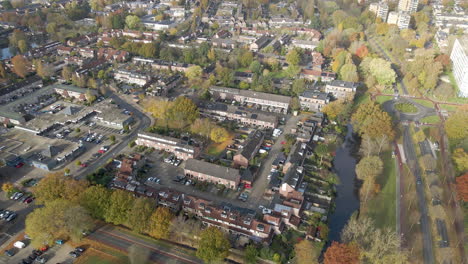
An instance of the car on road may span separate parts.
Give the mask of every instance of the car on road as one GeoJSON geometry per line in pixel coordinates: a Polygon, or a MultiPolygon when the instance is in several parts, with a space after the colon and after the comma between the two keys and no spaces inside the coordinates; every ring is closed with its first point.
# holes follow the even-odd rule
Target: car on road
{"type": "Polygon", "coordinates": [[[21,162],[19,163],[14,167],[16,168],[20,168],[24,166],[24,164],[25,163],[21,162]]]}
{"type": "Polygon", "coordinates": [[[420,177],[417,178],[417,183],[418,185],[422,183],[422,181],[420,177]]]}
{"type": "Polygon", "coordinates": [[[14,248],[10,248],[12,249],[9,249],[4,252],[6,256],[11,257],[15,255],[16,254],[16,250],[14,248]]]}
{"type": "Polygon", "coordinates": [[[8,222],[12,221],[13,220],[17,217],[17,214],[14,212],[8,216],[5,220],[8,222]]]}

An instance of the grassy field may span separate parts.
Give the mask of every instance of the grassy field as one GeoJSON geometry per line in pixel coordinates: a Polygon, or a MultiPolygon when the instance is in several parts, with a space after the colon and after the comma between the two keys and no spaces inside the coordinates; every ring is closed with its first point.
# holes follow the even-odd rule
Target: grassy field
{"type": "Polygon", "coordinates": [[[439,104],[440,108],[441,108],[448,111],[455,111],[459,108],[455,105],[439,104]]]}
{"type": "Polygon", "coordinates": [[[413,99],[413,101],[417,103],[426,107],[433,108],[434,106],[434,105],[431,101],[419,99],[413,99]]]}
{"type": "Polygon", "coordinates": [[[355,105],[356,109],[359,105],[366,103],[370,101],[370,98],[368,94],[361,94],[357,96],[356,96],[354,100],[355,100],[355,105]]]}
{"type": "Polygon", "coordinates": [[[440,121],[440,119],[438,115],[433,115],[425,117],[420,120],[423,123],[430,123],[432,124],[441,122],[440,121]]]}
{"type": "Polygon", "coordinates": [[[384,165],[384,173],[377,179],[377,183],[381,186],[381,191],[377,195],[377,196],[370,200],[367,207],[366,214],[374,220],[377,227],[382,228],[388,227],[395,231],[396,221],[396,171],[395,164],[394,160],[391,155],[391,150],[385,152],[381,155],[384,165]]]}
{"type": "Polygon", "coordinates": [[[127,256],[123,253],[113,249],[109,248],[98,249],[93,247],[88,249],[83,255],[74,262],[76,264],[129,264],[130,262],[127,256]]]}
{"type": "Polygon", "coordinates": [[[379,104],[383,104],[385,102],[393,99],[393,96],[377,96],[376,98],[376,102],[381,103],[379,104]]]}

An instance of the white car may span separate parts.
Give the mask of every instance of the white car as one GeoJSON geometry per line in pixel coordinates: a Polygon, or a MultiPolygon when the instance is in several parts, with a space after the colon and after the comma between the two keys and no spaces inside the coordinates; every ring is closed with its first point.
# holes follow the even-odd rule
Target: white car
{"type": "Polygon", "coordinates": [[[26,246],[25,243],[24,243],[21,241],[17,241],[14,243],[14,247],[21,249],[25,247],[26,246]]]}
{"type": "Polygon", "coordinates": [[[272,213],[271,209],[265,208],[262,210],[263,215],[264,214],[271,214],[272,213]]]}

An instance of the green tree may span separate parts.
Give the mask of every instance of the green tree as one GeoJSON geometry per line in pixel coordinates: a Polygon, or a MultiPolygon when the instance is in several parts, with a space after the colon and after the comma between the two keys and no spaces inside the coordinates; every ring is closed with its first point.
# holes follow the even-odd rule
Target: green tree
{"type": "Polygon", "coordinates": [[[55,200],[59,199],[63,199],[74,203],[78,203],[80,196],[88,186],[88,183],[85,181],[76,180],[72,178],[64,176],[62,172],[53,172],[55,173],[50,173],[39,182],[32,190],[36,199],[36,204],[46,204],[55,200]]]}
{"type": "Polygon", "coordinates": [[[148,230],[148,226],[150,218],[154,210],[154,202],[147,198],[138,198],[134,200],[133,205],[130,210],[127,217],[128,219],[128,224],[131,229],[138,233],[142,233],[148,230]]]}
{"type": "Polygon", "coordinates": [[[300,52],[296,49],[292,49],[287,53],[286,58],[286,60],[289,65],[298,66],[301,61],[301,56],[300,52]]]}
{"type": "Polygon", "coordinates": [[[90,230],[94,225],[92,219],[84,208],[67,200],[60,199],[50,202],[45,206],[40,208],[36,208],[33,212],[27,215],[25,223],[27,234],[32,237],[32,245],[35,247],[40,247],[46,244],[50,246],[53,245],[56,239],[72,239],[72,241],[77,242],[81,239],[83,230],[90,230]]]}
{"type": "Polygon", "coordinates": [[[104,186],[101,185],[89,186],[85,191],[84,191],[80,197],[79,204],[86,208],[92,217],[103,220],[110,205],[110,199],[112,192],[104,186]]]}
{"type": "Polygon", "coordinates": [[[468,153],[462,148],[458,148],[454,150],[452,157],[456,166],[459,171],[463,172],[468,170],[468,153]]]}
{"type": "Polygon", "coordinates": [[[149,232],[148,230],[149,235],[157,239],[160,239],[167,238],[169,235],[171,223],[174,217],[174,216],[167,207],[158,207],[152,214],[149,220],[149,232]]]}
{"type": "Polygon", "coordinates": [[[116,139],[115,135],[110,135],[109,138],[112,144],[114,144],[116,139]]]}
{"type": "Polygon", "coordinates": [[[292,87],[292,92],[296,95],[298,96],[304,92],[306,88],[306,83],[305,79],[301,79],[303,78],[299,79],[295,79],[293,82],[292,87]]]}
{"type": "Polygon", "coordinates": [[[3,62],[0,62],[0,78],[7,78],[7,74],[8,75],[4,64],[3,62]]]}
{"type": "Polygon", "coordinates": [[[250,51],[246,49],[242,49],[238,57],[238,62],[241,66],[242,67],[249,67],[253,61],[253,53],[250,51]]]}
{"type": "Polygon", "coordinates": [[[110,203],[109,207],[104,216],[105,221],[113,224],[118,225],[127,223],[129,211],[131,210],[133,203],[134,198],[131,194],[125,191],[121,190],[114,190],[110,197],[110,203]]]}
{"type": "Polygon", "coordinates": [[[66,81],[70,81],[72,77],[72,73],[73,75],[71,68],[68,66],[64,66],[62,69],[62,78],[66,81]]]}
{"type": "Polygon", "coordinates": [[[133,29],[137,28],[139,26],[140,22],[140,18],[138,16],[132,15],[128,15],[125,19],[125,24],[126,24],[128,28],[133,29]]]}
{"type": "Polygon", "coordinates": [[[349,63],[342,66],[340,70],[340,75],[342,79],[342,80],[350,82],[357,82],[359,81],[359,77],[357,72],[357,68],[353,63],[349,63]]]}
{"type": "Polygon", "coordinates": [[[260,74],[262,72],[263,68],[262,64],[256,60],[254,62],[253,60],[249,67],[250,71],[251,71],[256,74],[260,74]]]}
{"type": "Polygon", "coordinates": [[[246,248],[244,258],[247,264],[252,264],[257,263],[257,259],[258,251],[254,244],[249,244],[246,248]]]}
{"type": "Polygon", "coordinates": [[[233,77],[233,73],[232,72],[229,68],[225,67],[218,63],[216,66],[215,70],[217,78],[224,86],[229,86],[231,82],[233,77]]]}
{"type": "Polygon", "coordinates": [[[322,164],[323,157],[325,157],[329,152],[327,145],[323,144],[319,144],[315,147],[314,152],[319,158],[320,156],[320,164],[322,164]]]}
{"type": "Polygon", "coordinates": [[[212,129],[210,133],[210,137],[214,142],[219,143],[226,141],[229,137],[229,133],[225,128],[221,127],[216,127],[212,129]]]}
{"type": "Polygon", "coordinates": [[[18,48],[21,53],[26,53],[28,50],[28,45],[26,41],[27,40],[22,40],[24,39],[18,41],[18,48]]]}
{"type": "Polygon", "coordinates": [[[185,73],[192,87],[197,88],[199,88],[200,84],[201,84],[202,80],[203,69],[199,66],[198,65],[194,65],[194,66],[189,67],[185,73]]]}
{"type": "Polygon", "coordinates": [[[228,255],[230,247],[229,241],[221,230],[215,227],[211,226],[201,232],[199,244],[196,254],[197,256],[207,263],[210,263],[223,260],[228,255]]]}

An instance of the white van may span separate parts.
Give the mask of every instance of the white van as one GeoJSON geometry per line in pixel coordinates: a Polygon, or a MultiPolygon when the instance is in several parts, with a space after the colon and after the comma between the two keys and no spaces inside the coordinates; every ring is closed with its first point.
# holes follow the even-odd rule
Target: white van
{"type": "Polygon", "coordinates": [[[25,243],[24,243],[21,241],[17,241],[14,243],[14,247],[21,249],[25,247],[26,246],[25,243]]]}

